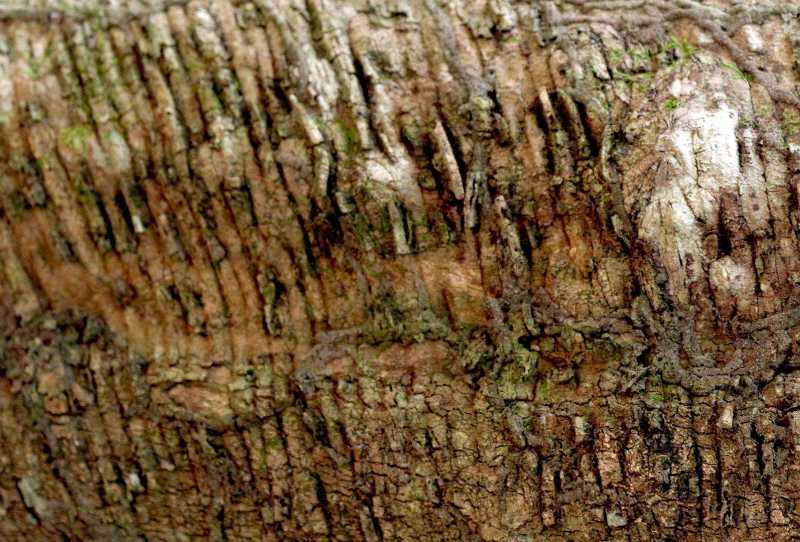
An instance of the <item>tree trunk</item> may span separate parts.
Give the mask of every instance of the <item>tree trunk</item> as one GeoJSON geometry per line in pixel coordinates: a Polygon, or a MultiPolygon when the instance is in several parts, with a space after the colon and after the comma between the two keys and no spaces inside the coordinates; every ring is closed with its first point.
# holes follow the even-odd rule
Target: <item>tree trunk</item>
{"type": "Polygon", "coordinates": [[[508,0],[199,0],[158,3],[88,0],[35,7],[3,1],[0,5],[0,527],[2,540],[509,540],[790,540],[800,529],[800,214],[800,109],[795,87],[800,73],[800,21],[797,7],[775,3],[614,0],[527,2],[508,0]]]}

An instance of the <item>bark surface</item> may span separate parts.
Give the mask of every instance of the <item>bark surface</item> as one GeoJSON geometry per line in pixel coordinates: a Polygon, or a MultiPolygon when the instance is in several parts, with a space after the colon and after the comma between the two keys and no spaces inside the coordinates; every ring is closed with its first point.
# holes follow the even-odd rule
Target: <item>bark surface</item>
{"type": "Polygon", "coordinates": [[[15,3],[0,1],[0,537],[4,540],[496,540],[792,540],[800,529],[800,184],[800,24],[797,5],[787,2],[420,0],[226,0],[15,3]]]}

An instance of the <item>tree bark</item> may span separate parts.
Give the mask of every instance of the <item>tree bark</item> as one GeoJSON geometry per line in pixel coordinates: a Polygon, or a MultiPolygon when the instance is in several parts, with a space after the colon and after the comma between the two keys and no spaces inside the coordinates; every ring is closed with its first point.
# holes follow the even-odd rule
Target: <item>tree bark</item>
{"type": "Polygon", "coordinates": [[[741,540],[792,540],[800,528],[800,215],[799,9],[789,4],[634,0],[531,2],[504,0],[209,0],[105,3],[77,0],[65,5],[0,3],[0,537],[4,540],[741,540]]]}

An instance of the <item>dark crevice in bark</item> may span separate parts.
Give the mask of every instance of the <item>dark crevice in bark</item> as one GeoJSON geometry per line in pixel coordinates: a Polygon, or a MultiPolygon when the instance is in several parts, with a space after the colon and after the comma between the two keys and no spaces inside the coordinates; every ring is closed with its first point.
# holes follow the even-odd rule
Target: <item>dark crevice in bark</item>
{"type": "MultiPolygon", "coordinates": [[[[291,479],[293,472],[292,473],[293,468],[289,457],[288,456],[288,443],[286,431],[284,426],[283,413],[278,413],[275,417],[276,426],[275,424],[281,446],[280,452],[286,455],[287,462],[287,466],[289,469],[289,473],[287,473],[287,478],[291,479]]],[[[288,514],[291,518],[293,511],[293,499],[288,499],[286,505],[288,509],[288,514]]]]}
{"type": "Polygon", "coordinates": [[[587,142],[589,146],[589,152],[590,156],[595,157],[599,156],[602,143],[603,142],[598,140],[594,133],[590,128],[589,114],[589,110],[587,106],[583,101],[576,99],[574,102],[578,112],[587,142]]]}
{"type": "MultiPolygon", "coordinates": [[[[64,48],[67,54],[66,64],[62,68],[69,71],[78,85],[74,92],[80,96],[84,105],[80,121],[84,121],[87,116],[92,129],[91,137],[95,138],[100,146],[104,147],[104,139],[101,135],[101,127],[98,122],[92,102],[93,94],[96,99],[99,92],[97,88],[100,84],[99,77],[95,70],[96,83],[89,73],[96,65],[98,56],[91,51],[81,51],[78,44],[78,29],[76,28],[72,39],[66,39],[64,48]]],[[[86,179],[96,184],[101,180],[96,178],[85,162],[82,166],[81,182],[86,179]]],[[[115,113],[112,117],[112,121],[117,125],[118,115],[116,105],[112,99],[106,98],[104,103],[109,105],[110,109],[115,113]]],[[[135,236],[126,235],[122,233],[125,245],[136,244],[135,236]]],[[[112,222],[108,221],[108,229],[111,236],[113,236],[112,222]]],[[[84,142],[84,152],[88,150],[84,142]]],[[[109,215],[103,215],[104,221],[109,215]]],[[[122,187],[126,184],[123,180],[122,187]]]]}
{"type": "Polygon", "coordinates": [[[225,541],[228,540],[227,533],[225,527],[225,506],[222,504],[216,514],[215,518],[219,527],[220,531],[221,540],[225,541]]]}
{"type": "MultiPolygon", "coordinates": [[[[353,75],[357,80],[361,94],[364,100],[365,107],[365,111],[370,111],[372,98],[370,92],[370,82],[363,65],[360,56],[351,49],[353,69],[354,67],[353,75]]],[[[374,126],[371,118],[367,118],[368,124],[370,128],[371,134],[379,143],[380,140],[380,131],[378,127],[374,126]]],[[[362,148],[369,146],[369,142],[365,141],[360,141],[362,148]]]]}
{"type": "Polygon", "coordinates": [[[402,223],[405,240],[411,252],[415,251],[417,247],[416,238],[413,230],[409,221],[409,213],[406,207],[399,201],[394,203],[395,206],[400,215],[402,223]]]}
{"type": "Polygon", "coordinates": [[[333,519],[331,513],[326,490],[324,485],[318,473],[314,472],[310,474],[315,483],[315,490],[317,499],[325,520],[327,529],[328,537],[331,538],[332,534],[333,519]]]}
{"type": "Polygon", "coordinates": [[[183,302],[177,288],[174,284],[170,284],[167,288],[167,293],[172,300],[177,304],[181,314],[181,320],[187,325],[189,325],[189,312],[186,308],[186,306],[183,302]]]}
{"type": "Polygon", "coordinates": [[[380,541],[384,541],[384,534],[380,522],[375,513],[373,503],[373,495],[369,495],[366,500],[367,508],[369,515],[372,527],[375,533],[380,541]]]}
{"type": "Polygon", "coordinates": [[[570,135],[568,145],[569,153],[576,159],[589,157],[584,154],[581,144],[586,138],[587,131],[583,120],[580,116],[580,111],[576,109],[574,103],[566,93],[562,92],[556,92],[549,94],[555,118],[553,120],[560,129],[565,131],[570,135]]]}
{"type": "Polygon", "coordinates": [[[120,212],[130,233],[134,233],[135,229],[131,213],[125,197],[121,191],[117,191],[114,196],[114,201],[120,212]]]}
{"type": "Polygon", "coordinates": [[[540,97],[537,97],[532,108],[532,112],[537,126],[542,134],[546,137],[547,143],[544,147],[544,150],[546,162],[546,172],[550,175],[554,175],[556,172],[556,165],[555,154],[550,139],[550,131],[549,124],[545,117],[545,115],[540,97]]]}
{"type": "Polygon", "coordinates": [[[23,492],[19,486],[20,482],[19,479],[16,484],[16,489],[18,497],[20,502],[24,507],[27,512],[37,523],[41,523],[45,518],[40,517],[37,512],[35,508],[31,505],[29,505],[23,492]]]}
{"type": "Polygon", "coordinates": [[[756,446],[756,462],[759,470],[759,474],[762,480],[765,475],[766,465],[764,459],[763,448],[764,444],[764,440],[758,433],[756,428],[753,423],[751,426],[750,436],[753,440],[756,446]]]}
{"type": "Polygon", "coordinates": [[[108,211],[99,194],[95,191],[91,189],[91,196],[99,212],[104,225],[105,233],[105,239],[112,251],[116,251],[117,245],[116,238],[114,234],[111,220],[108,211]]]}

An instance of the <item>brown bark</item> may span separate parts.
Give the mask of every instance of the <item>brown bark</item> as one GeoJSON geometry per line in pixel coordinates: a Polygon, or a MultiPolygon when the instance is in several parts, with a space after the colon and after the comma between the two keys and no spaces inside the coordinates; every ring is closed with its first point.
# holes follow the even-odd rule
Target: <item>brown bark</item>
{"type": "Polygon", "coordinates": [[[799,56],[797,9],[790,5],[609,0],[560,2],[464,1],[196,0],[103,6],[89,0],[60,10],[0,3],[0,491],[0,539],[14,540],[790,540],[800,528],[800,402],[798,192],[800,121],[796,90],[799,56]]]}

